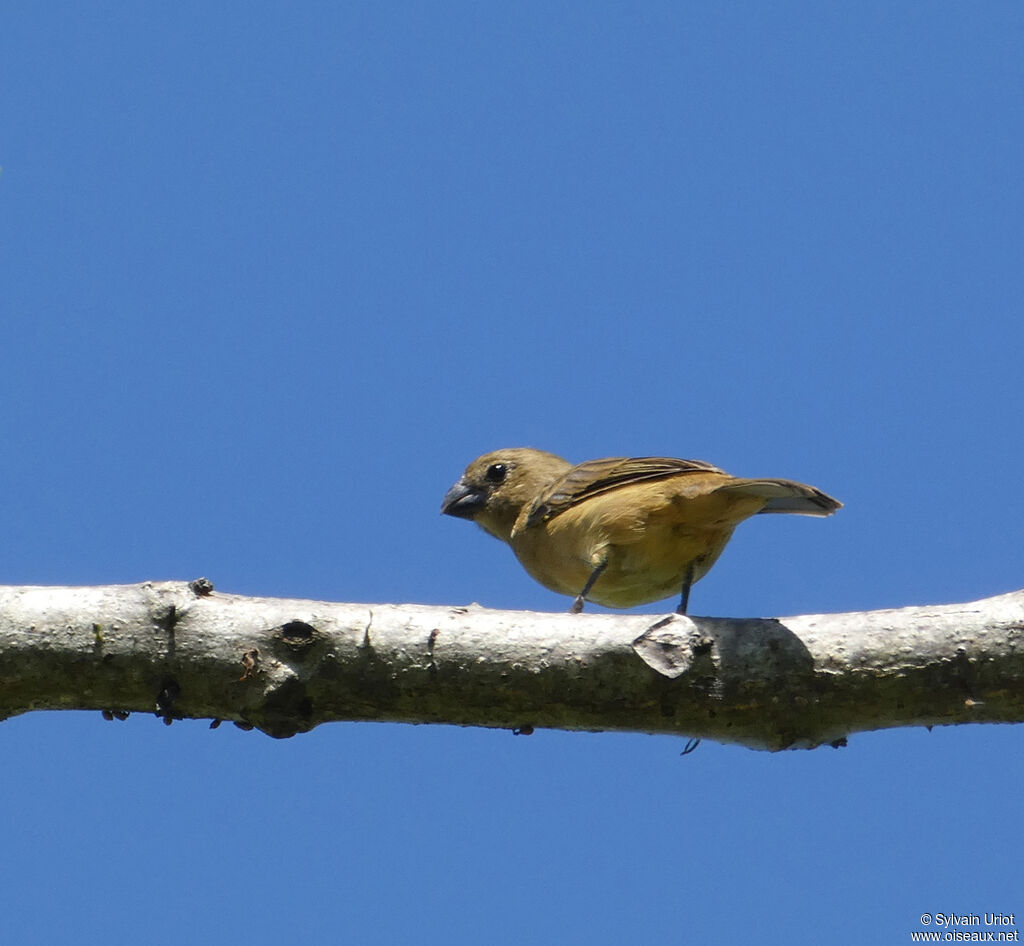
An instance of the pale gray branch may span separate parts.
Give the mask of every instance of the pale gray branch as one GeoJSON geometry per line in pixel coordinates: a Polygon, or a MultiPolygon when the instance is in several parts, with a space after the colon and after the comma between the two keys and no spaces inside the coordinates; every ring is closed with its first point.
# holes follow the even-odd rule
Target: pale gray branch
{"type": "Polygon", "coordinates": [[[0,718],[44,708],[155,712],[162,717],[227,719],[283,738],[332,720],[371,720],[487,726],[529,731],[533,727],[673,733],[774,750],[842,743],[850,733],[888,727],[1024,720],[1024,591],[966,604],[771,619],[548,614],[455,607],[349,604],[198,593],[183,582],[102,587],[0,587],[0,718]]]}

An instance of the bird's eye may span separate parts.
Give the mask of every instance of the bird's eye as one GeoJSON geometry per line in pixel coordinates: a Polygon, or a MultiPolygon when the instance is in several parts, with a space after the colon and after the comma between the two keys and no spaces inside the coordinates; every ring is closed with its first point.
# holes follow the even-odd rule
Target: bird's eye
{"type": "Polygon", "coordinates": [[[509,470],[506,465],[502,463],[496,463],[489,466],[485,474],[486,479],[491,483],[496,485],[502,483],[505,479],[509,470]]]}

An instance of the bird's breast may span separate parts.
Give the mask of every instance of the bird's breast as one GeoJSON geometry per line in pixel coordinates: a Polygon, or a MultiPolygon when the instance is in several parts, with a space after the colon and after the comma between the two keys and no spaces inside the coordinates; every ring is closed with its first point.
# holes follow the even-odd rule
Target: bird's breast
{"type": "Polygon", "coordinates": [[[756,511],[756,504],[737,518],[735,508],[706,496],[684,497],[664,489],[635,496],[638,488],[619,490],[578,504],[543,522],[526,527],[522,517],[511,537],[512,548],[527,571],[548,588],[567,595],[578,595],[597,566],[606,565],[587,598],[605,606],[623,608],[656,601],[677,594],[691,569],[694,581],[703,576],[718,558],[732,534],[736,522],[756,511]]]}

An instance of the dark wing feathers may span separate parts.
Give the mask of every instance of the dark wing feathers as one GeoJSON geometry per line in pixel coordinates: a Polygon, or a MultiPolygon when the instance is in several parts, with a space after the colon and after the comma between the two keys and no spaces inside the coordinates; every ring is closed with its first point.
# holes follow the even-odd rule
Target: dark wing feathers
{"type": "Polygon", "coordinates": [[[547,520],[582,501],[625,485],[653,481],[690,473],[707,472],[723,473],[720,469],[705,461],[655,457],[626,458],[612,457],[584,462],[574,467],[556,481],[535,500],[526,523],[528,527],[547,520]]]}

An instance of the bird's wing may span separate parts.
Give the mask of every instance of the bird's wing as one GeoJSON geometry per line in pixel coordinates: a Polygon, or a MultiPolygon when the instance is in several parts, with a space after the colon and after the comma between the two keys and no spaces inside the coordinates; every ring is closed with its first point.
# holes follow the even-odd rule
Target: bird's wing
{"type": "Polygon", "coordinates": [[[587,499],[627,485],[658,480],[689,473],[725,472],[705,461],[655,457],[626,458],[621,456],[582,462],[556,480],[534,501],[526,522],[527,527],[548,520],[569,508],[587,499]]]}

